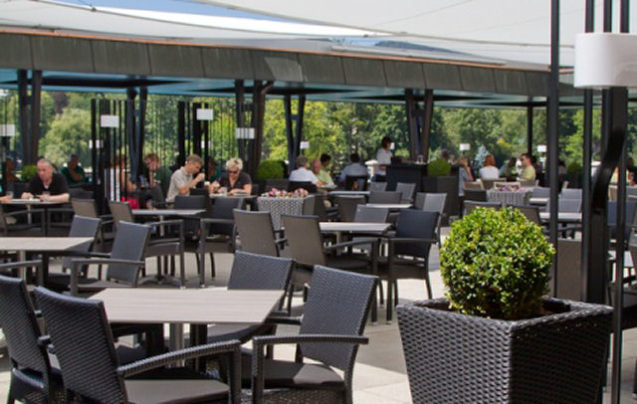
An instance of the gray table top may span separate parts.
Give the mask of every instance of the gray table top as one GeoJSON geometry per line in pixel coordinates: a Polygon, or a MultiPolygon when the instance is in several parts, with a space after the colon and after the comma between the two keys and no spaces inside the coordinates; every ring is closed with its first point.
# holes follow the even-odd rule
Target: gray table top
{"type": "Polygon", "coordinates": [[[206,211],[203,209],[133,209],[132,211],[133,215],[138,216],[195,216],[206,211]]]}
{"type": "Polygon", "coordinates": [[[382,208],[386,208],[392,210],[406,209],[411,207],[412,205],[413,204],[405,203],[394,204],[386,203],[367,203],[366,206],[371,207],[382,208]]]}
{"type": "MultiPolygon", "coordinates": [[[[578,212],[558,212],[558,222],[582,222],[582,214],[578,212]]],[[[550,221],[550,212],[540,212],[540,219],[544,221],[550,221]]]]}
{"type": "Polygon", "coordinates": [[[2,202],[3,204],[14,205],[39,205],[37,206],[43,205],[41,206],[48,205],[59,205],[64,203],[65,202],[60,202],[42,201],[36,198],[32,198],[34,199],[12,199],[9,201],[2,202]]]}
{"type": "Polygon", "coordinates": [[[90,237],[0,237],[0,250],[9,251],[48,251],[52,252],[59,251],[64,251],[78,246],[94,239],[90,237]]]}
{"type": "Polygon", "coordinates": [[[360,222],[320,222],[319,224],[321,232],[347,232],[370,233],[384,233],[391,227],[390,223],[361,222],[360,222]]]}
{"type": "Polygon", "coordinates": [[[330,193],[328,194],[332,196],[336,196],[340,195],[345,196],[349,195],[352,196],[359,195],[368,196],[370,195],[370,191],[355,190],[336,190],[328,192],[330,193]]]}

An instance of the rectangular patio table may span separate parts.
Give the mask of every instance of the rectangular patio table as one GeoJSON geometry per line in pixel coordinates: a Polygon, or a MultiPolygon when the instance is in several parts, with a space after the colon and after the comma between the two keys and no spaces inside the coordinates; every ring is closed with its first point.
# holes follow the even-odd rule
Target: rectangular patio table
{"type": "MultiPolygon", "coordinates": [[[[58,207],[65,203],[58,202],[42,201],[36,198],[31,199],[10,199],[12,200],[1,203],[9,205],[26,206],[28,211],[34,206],[40,208],[44,211],[42,223],[44,228],[43,229],[44,235],[48,236],[49,225],[48,220],[48,209],[52,207],[58,207]]],[[[29,222],[31,216],[29,213],[29,222]]]]}
{"type": "Polygon", "coordinates": [[[205,209],[133,209],[132,212],[134,216],[157,216],[161,217],[168,216],[195,216],[205,212],[205,209]]]}
{"type": "Polygon", "coordinates": [[[396,204],[388,203],[368,203],[365,205],[369,207],[382,208],[386,208],[390,210],[396,211],[397,210],[410,208],[413,204],[405,203],[400,203],[396,204]]]}
{"type": "MultiPolygon", "coordinates": [[[[582,214],[578,212],[558,212],[558,222],[567,223],[578,223],[582,221],[582,214]]],[[[550,212],[540,212],[540,220],[548,222],[550,219],[550,212]]]]}
{"type": "Polygon", "coordinates": [[[90,242],[94,239],[90,237],[0,237],[0,251],[19,251],[21,255],[20,260],[24,260],[24,253],[29,252],[36,252],[42,254],[42,266],[41,270],[37,271],[36,277],[38,285],[44,285],[48,275],[48,269],[49,257],[62,252],[67,251],[86,243],[90,242]]]}
{"type": "Polygon", "coordinates": [[[368,196],[370,195],[370,191],[357,190],[337,190],[333,191],[330,191],[329,194],[331,196],[368,196]]]}
{"type": "Polygon", "coordinates": [[[381,234],[387,231],[391,227],[391,223],[363,222],[320,222],[319,224],[321,232],[345,232],[360,233],[381,234]]]}
{"type": "Polygon", "coordinates": [[[171,325],[171,344],[176,350],[184,347],[183,334],[183,324],[192,324],[204,326],[211,324],[241,324],[248,325],[261,324],[275,307],[283,295],[283,291],[271,290],[230,290],[219,287],[199,289],[165,289],[149,288],[105,289],[91,297],[103,301],[109,322],[122,323],[146,323],[150,324],[167,323],[171,325]]]}

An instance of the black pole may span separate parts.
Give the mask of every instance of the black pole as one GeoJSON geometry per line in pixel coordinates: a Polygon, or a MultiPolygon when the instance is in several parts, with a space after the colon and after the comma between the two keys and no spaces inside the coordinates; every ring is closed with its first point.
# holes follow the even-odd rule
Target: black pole
{"type": "Polygon", "coordinates": [[[409,135],[409,146],[410,158],[412,161],[416,160],[419,148],[418,143],[418,126],[415,113],[417,104],[415,100],[414,94],[412,89],[405,89],[405,103],[407,122],[408,129],[409,135]]]}
{"type": "Polygon", "coordinates": [[[22,147],[22,156],[24,165],[35,163],[29,159],[31,154],[30,149],[32,143],[31,138],[31,134],[29,128],[29,111],[28,88],[28,75],[26,70],[20,69],[22,70],[18,70],[18,93],[20,132],[22,147]]]}
{"type": "Polygon", "coordinates": [[[532,155],[533,153],[533,120],[534,108],[531,102],[531,100],[529,97],[529,103],[527,106],[527,154],[532,155]]]}
{"type": "Polygon", "coordinates": [[[39,144],[40,134],[41,106],[42,70],[32,70],[31,94],[30,98],[31,104],[31,139],[32,143],[30,147],[31,156],[30,157],[30,161],[37,162],[39,154],[39,144]]]}
{"type": "MultiPolygon", "coordinates": [[[[551,243],[557,250],[558,199],[559,185],[558,172],[558,138],[559,116],[559,60],[560,40],[559,35],[560,19],[560,4],[559,0],[551,0],[551,65],[548,106],[548,159],[550,194],[550,221],[549,226],[551,243]]],[[[557,295],[558,285],[557,259],[553,259],[552,267],[553,293],[557,295]]]]}
{"type": "Polygon", "coordinates": [[[426,89],[424,96],[424,111],[423,124],[421,128],[421,138],[419,142],[420,148],[418,153],[423,155],[423,159],[426,163],[429,159],[429,155],[431,132],[433,119],[434,95],[432,89],[426,89]]]}
{"type": "Polygon", "coordinates": [[[178,147],[178,157],[177,166],[180,167],[185,164],[186,152],[185,142],[186,134],[186,102],[182,101],[178,101],[178,123],[177,127],[178,147]]]}

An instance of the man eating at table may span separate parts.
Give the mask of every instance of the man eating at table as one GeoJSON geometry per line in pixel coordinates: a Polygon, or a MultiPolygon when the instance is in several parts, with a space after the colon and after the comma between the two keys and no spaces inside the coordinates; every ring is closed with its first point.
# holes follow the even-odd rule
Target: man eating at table
{"type": "Polygon", "coordinates": [[[31,199],[36,197],[44,202],[48,202],[65,203],[69,201],[69,194],[67,182],[63,175],[54,172],[53,164],[45,158],[40,158],[37,163],[37,175],[30,182],[26,191],[21,196],[22,199],[31,199]]]}

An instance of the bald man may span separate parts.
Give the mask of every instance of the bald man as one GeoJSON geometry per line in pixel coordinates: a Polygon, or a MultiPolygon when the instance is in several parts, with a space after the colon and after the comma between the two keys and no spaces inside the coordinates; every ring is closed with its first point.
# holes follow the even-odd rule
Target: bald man
{"type": "Polygon", "coordinates": [[[69,194],[67,182],[62,174],[55,173],[52,163],[43,158],[37,161],[37,175],[31,181],[28,186],[27,191],[22,194],[22,199],[30,199],[36,197],[43,201],[65,203],[69,201],[69,194]]]}

